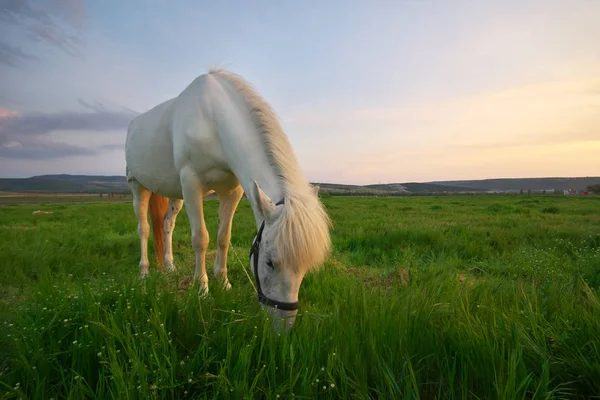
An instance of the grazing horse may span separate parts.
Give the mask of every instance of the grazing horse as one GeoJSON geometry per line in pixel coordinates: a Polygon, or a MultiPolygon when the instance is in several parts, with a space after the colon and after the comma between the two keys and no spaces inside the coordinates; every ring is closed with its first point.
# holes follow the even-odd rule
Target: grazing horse
{"type": "Polygon", "coordinates": [[[193,81],[176,97],[162,103],[133,119],[129,126],[125,145],[127,181],[133,195],[133,204],[138,223],[138,232],[141,244],[140,270],[143,277],[149,272],[147,245],[150,232],[147,215],[150,210],[158,269],[175,270],[172,251],[172,236],[177,216],[184,203],[190,220],[192,245],[195,252],[194,281],[199,280],[201,294],[209,292],[205,260],[209,239],[203,212],[203,196],[214,192],[219,196],[217,253],[213,272],[227,290],[231,288],[227,275],[227,256],[234,213],[245,192],[255,218],[257,233],[253,241],[250,258],[259,300],[277,320],[288,318],[288,327],[293,325],[298,307],[298,293],[305,273],[320,267],[331,249],[330,232],[331,222],[318,196],[318,189],[306,180],[281,125],[268,103],[240,76],[226,70],[211,70],[193,81]]]}

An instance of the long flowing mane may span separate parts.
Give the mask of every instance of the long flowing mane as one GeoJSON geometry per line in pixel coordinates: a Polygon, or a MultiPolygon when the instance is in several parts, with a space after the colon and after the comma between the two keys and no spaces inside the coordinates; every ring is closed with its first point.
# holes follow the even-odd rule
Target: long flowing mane
{"type": "Polygon", "coordinates": [[[274,225],[276,231],[275,244],[279,249],[284,265],[313,270],[321,267],[331,248],[331,242],[329,230],[331,222],[322,204],[312,192],[310,185],[301,172],[297,159],[276,115],[270,106],[244,78],[229,71],[218,69],[211,69],[208,73],[225,78],[229,82],[241,93],[251,114],[255,127],[260,134],[269,160],[272,166],[276,168],[282,182],[282,188],[285,198],[284,209],[274,225]]]}

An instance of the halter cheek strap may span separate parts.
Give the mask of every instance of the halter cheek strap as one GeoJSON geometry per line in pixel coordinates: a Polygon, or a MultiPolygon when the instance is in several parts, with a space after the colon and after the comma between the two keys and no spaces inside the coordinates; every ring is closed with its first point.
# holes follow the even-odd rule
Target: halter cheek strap
{"type": "MultiPolygon", "coordinates": [[[[260,245],[262,238],[263,231],[265,226],[265,221],[263,220],[250,251],[250,258],[253,259],[253,265],[258,298],[259,302],[269,306],[288,311],[293,311],[299,309],[299,302],[284,302],[268,298],[262,291],[258,271],[258,265],[260,245]]],[[[284,204],[284,200],[280,200],[276,205],[284,204]]]]}

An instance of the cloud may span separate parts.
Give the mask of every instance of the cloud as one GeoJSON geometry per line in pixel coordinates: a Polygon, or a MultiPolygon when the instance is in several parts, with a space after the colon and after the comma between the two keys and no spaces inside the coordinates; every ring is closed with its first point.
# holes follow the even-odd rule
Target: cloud
{"type": "Polygon", "coordinates": [[[9,158],[32,159],[53,159],[77,155],[94,155],[103,152],[122,148],[123,144],[106,144],[93,147],[78,146],[54,139],[51,134],[58,131],[89,132],[104,132],[126,130],[130,122],[138,113],[129,109],[109,110],[100,103],[92,105],[80,100],[78,101],[87,109],[86,113],[74,111],[50,114],[36,113],[23,115],[7,109],[0,109],[0,157],[9,158]]]}
{"type": "Polygon", "coordinates": [[[70,156],[87,155],[93,155],[98,153],[99,149],[93,149],[76,146],[65,143],[49,140],[36,139],[30,140],[13,141],[0,144],[0,158],[43,160],[62,158],[70,156]]]}
{"type": "Polygon", "coordinates": [[[19,67],[23,66],[25,62],[35,60],[38,58],[25,53],[19,48],[15,47],[3,42],[0,42],[0,63],[12,67],[19,67]]]}
{"type": "Polygon", "coordinates": [[[19,113],[3,108],[0,107],[0,120],[1,118],[18,117],[19,115],[19,113]]]}
{"type": "Polygon", "coordinates": [[[47,0],[53,11],[55,13],[60,16],[63,20],[76,29],[83,29],[84,23],[87,17],[87,14],[85,6],[82,0],[47,0]]]}
{"type": "Polygon", "coordinates": [[[23,29],[29,38],[61,50],[70,55],[75,56],[81,56],[81,47],[83,43],[80,37],[83,29],[86,17],[85,6],[81,0],[51,0],[46,3],[47,9],[31,5],[28,0],[0,0],[0,21],[4,21],[23,29]]]}
{"type": "Polygon", "coordinates": [[[75,35],[69,35],[62,31],[57,26],[49,25],[37,24],[26,29],[27,30],[32,39],[54,46],[73,56],[81,56],[80,47],[81,42],[75,35]]]}

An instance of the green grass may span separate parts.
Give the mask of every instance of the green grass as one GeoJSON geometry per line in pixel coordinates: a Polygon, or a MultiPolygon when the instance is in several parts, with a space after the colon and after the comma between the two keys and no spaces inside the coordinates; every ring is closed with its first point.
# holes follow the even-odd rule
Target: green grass
{"type": "MultiPolygon", "coordinates": [[[[129,398],[340,398],[496,399],[599,398],[600,387],[600,197],[450,196],[393,198],[324,198],[334,224],[333,237],[334,251],[323,270],[305,278],[300,293],[301,310],[292,335],[275,335],[258,305],[240,261],[248,268],[248,249],[255,232],[250,208],[244,199],[235,215],[229,261],[229,274],[234,290],[225,293],[211,278],[209,298],[199,300],[196,287],[180,293],[177,279],[193,274],[193,259],[186,210],[180,213],[174,237],[174,253],[179,275],[155,272],[145,281],[138,280],[139,247],[132,204],[113,202],[79,204],[11,205],[0,206],[0,398],[34,399],[129,398]],[[37,209],[50,210],[53,214],[31,215],[37,209]]],[[[205,210],[211,241],[207,264],[212,277],[217,221],[217,202],[207,200],[205,210]]]]}

